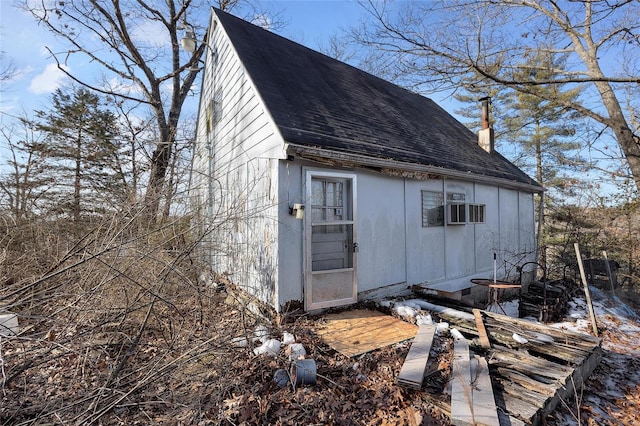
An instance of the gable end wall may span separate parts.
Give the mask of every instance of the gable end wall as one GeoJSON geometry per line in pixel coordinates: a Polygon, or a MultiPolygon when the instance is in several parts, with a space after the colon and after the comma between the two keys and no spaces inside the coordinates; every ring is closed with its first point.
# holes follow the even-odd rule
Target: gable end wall
{"type": "Polygon", "coordinates": [[[278,159],[286,157],[283,141],[253,84],[222,27],[215,24],[216,16],[212,13],[205,63],[198,119],[191,184],[191,197],[198,226],[205,234],[201,247],[204,259],[216,273],[228,274],[230,281],[248,291],[267,303],[275,305],[277,300],[278,258],[277,222],[278,196],[278,159]]]}

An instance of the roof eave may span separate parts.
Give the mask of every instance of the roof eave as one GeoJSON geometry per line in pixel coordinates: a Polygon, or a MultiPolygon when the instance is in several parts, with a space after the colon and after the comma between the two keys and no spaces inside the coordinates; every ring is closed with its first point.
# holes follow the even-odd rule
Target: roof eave
{"type": "Polygon", "coordinates": [[[371,167],[401,170],[413,173],[419,173],[489,184],[507,188],[521,190],[533,193],[541,193],[546,190],[532,180],[532,184],[474,173],[415,163],[410,163],[352,153],[324,149],[291,143],[286,143],[286,150],[289,155],[315,161],[321,159],[328,160],[336,164],[348,167],[371,167]]]}

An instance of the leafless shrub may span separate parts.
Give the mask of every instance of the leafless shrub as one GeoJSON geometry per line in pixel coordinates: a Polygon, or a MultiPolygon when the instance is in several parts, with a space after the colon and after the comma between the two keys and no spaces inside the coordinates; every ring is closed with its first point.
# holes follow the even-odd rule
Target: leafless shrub
{"type": "MultiPolygon", "coordinates": [[[[160,227],[149,229],[140,226],[138,212],[130,210],[88,227],[78,239],[75,232],[67,232],[69,223],[26,223],[18,227],[5,227],[6,235],[0,242],[2,281],[0,289],[0,310],[16,313],[21,321],[18,335],[1,337],[2,385],[1,423],[20,424],[62,423],[71,424],[111,423],[133,411],[136,417],[155,418],[160,407],[168,405],[191,416],[198,415],[204,393],[180,388],[197,382],[201,386],[223,375],[225,365],[234,357],[246,357],[246,349],[237,349],[230,340],[249,331],[238,329],[237,312],[222,303],[225,296],[214,287],[198,284],[196,278],[197,263],[192,252],[197,240],[185,218],[178,218],[160,227]],[[194,371],[212,377],[193,382],[194,371]],[[205,363],[209,368],[194,368],[205,363]]],[[[245,326],[252,325],[252,317],[245,315],[245,326]]],[[[212,397],[209,389],[207,401],[223,399],[212,397]]]]}

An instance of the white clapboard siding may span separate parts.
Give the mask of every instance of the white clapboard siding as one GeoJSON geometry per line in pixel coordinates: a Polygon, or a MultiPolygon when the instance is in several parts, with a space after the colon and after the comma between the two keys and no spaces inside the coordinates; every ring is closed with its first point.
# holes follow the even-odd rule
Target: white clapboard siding
{"type": "Polygon", "coordinates": [[[212,196],[214,209],[220,217],[216,217],[215,247],[227,255],[217,256],[215,260],[217,269],[234,271],[233,281],[242,282],[246,289],[267,303],[275,304],[278,260],[277,230],[278,216],[278,159],[285,158],[284,143],[272,119],[221,25],[212,25],[204,72],[193,164],[191,187],[198,195],[200,202],[209,205],[208,196],[212,196]],[[215,99],[215,120],[207,131],[207,105],[215,99]],[[224,220],[227,215],[234,220],[224,220]]]}

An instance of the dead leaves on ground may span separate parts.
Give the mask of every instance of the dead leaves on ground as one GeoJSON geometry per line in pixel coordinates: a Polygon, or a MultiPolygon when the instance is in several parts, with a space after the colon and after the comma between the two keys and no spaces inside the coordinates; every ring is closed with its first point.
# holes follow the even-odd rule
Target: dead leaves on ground
{"type": "MultiPolygon", "coordinates": [[[[232,345],[232,339],[239,336],[250,337],[257,321],[223,302],[225,296],[209,304],[204,323],[182,324],[181,330],[168,339],[165,329],[149,326],[136,344],[132,343],[139,328],[111,330],[101,329],[88,333],[82,328],[87,324],[77,324],[73,334],[61,345],[62,329],[51,329],[50,338],[3,342],[2,351],[5,371],[10,373],[33,354],[44,354],[39,364],[22,372],[20,378],[9,383],[0,396],[0,424],[80,423],[92,421],[104,425],[137,424],[200,425],[235,424],[260,424],[429,425],[448,424],[448,420],[429,401],[425,393],[405,389],[393,383],[408,351],[408,343],[398,344],[353,358],[340,355],[324,344],[314,331],[316,320],[303,318],[270,330],[272,337],[281,338],[284,331],[293,333],[317,365],[317,383],[313,386],[279,388],[272,378],[277,369],[289,369],[289,362],[284,352],[277,357],[253,355],[252,346],[241,348],[232,345]]],[[[441,358],[449,352],[443,347],[431,368],[424,390],[441,392],[445,384],[438,370],[448,368],[448,360],[441,358]]],[[[191,305],[185,302],[183,318],[196,317],[188,314],[191,305]]]]}

